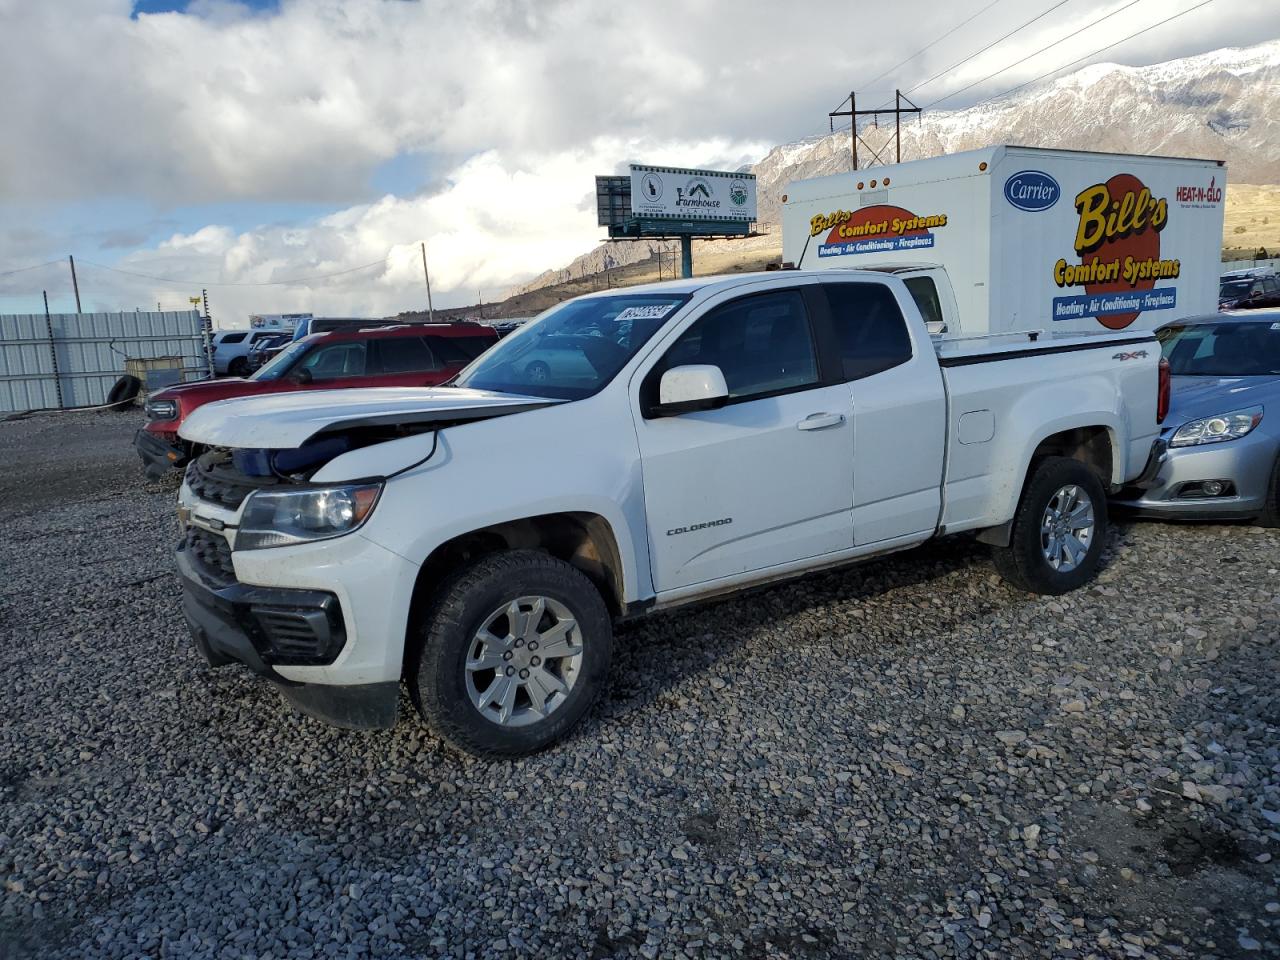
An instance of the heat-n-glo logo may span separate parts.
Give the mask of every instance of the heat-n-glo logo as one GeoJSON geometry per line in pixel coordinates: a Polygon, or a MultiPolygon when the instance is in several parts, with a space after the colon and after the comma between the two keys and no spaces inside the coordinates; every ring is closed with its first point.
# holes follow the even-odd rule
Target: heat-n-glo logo
{"type": "Polygon", "coordinates": [[[1055,205],[1061,193],[1061,188],[1053,177],[1041,171],[1025,170],[1010,176],[1004,185],[1004,193],[1009,203],[1021,210],[1032,212],[1044,211],[1055,205]]]}

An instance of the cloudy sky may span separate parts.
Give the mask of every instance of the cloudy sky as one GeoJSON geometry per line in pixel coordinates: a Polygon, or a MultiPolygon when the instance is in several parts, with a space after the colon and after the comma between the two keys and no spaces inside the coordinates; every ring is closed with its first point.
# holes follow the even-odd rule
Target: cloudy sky
{"type": "MultiPolygon", "coordinates": [[[[973,82],[1112,10],[1126,8],[1105,23],[947,102],[958,109],[1132,34],[1203,0],[894,0],[893,4],[838,0],[614,3],[601,0],[241,0],[0,0],[0,313],[36,310],[46,289],[54,310],[75,309],[65,255],[76,255],[85,309],[179,308],[205,284],[219,325],[242,326],[248,313],[310,310],[331,314],[380,314],[425,307],[418,242],[426,242],[437,306],[471,303],[572,258],[597,243],[591,177],[619,170],[629,161],[730,168],[757,161],[773,145],[827,130],[826,115],[851,87],[870,97],[941,74],[912,95],[923,104],[973,82]],[[971,55],[1043,11],[1048,14],[984,53],[971,55]]],[[[1200,9],[1105,53],[1106,60],[1142,64],[1280,36],[1274,0],[1213,0],[1200,9]]]]}

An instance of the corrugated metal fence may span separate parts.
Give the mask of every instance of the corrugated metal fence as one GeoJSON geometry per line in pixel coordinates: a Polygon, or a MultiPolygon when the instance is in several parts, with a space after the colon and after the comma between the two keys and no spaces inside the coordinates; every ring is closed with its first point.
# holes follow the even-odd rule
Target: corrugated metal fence
{"type": "Polygon", "coordinates": [[[90,406],[104,403],[112,386],[126,371],[126,360],[169,359],[184,381],[208,375],[206,337],[201,316],[195,311],[157,312],[0,315],[0,412],[90,406]]]}
{"type": "Polygon", "coordinates": [[[1221,268],[1222,272],[1245,269],[1268,269],[1274,272],[1280,272],[1280,257],[1266,260],[1247,260],[1223,261],[1221,268]]]}

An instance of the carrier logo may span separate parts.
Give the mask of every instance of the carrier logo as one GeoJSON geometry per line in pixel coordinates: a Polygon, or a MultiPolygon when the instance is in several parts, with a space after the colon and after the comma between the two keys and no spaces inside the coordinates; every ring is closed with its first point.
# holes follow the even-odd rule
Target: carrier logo
{"type": "Polygon", "coordinates": [[[1019,209],[1030,212],[1044,211],[1054,206],[1061,195],[1061,188],[1053,177],[1041,171],[1027,170],[1015,174],[1008,178],[1004,187],[1004,193],[1009,203],[1019,209]]]}
{"type": "Polygon", "coordinates": [[[811,218],[811,237],[827,232],[826,239],[818,246],[818,257],[824,257],[930,248],[935,244],[934,230],[947,226],[948,218],[945,214],[920,216],[897,206],[879,204],[861,208],[856,211],[837,210],[829,214],[818,214],[811,218]]]}
{"type": "Polygon", "coordinates": [[[1208,186],[1196,186],[1188,185],[1180,186],[1176,189],[1175,196],[1178,203],[1185,207],[1211,207],[1220,204],[1223,198],[1223,189],[1216,186],[1216,177],[1213,177],[1208,186]]]}
{"type": "Polygon", "coordinates": [[[721,526],[731,524],[733,518],[724,518],[722,519],[705,522],[697,523],[686,526],[669,529],[666,533],[667,536],[673,536],[721,526]]]}

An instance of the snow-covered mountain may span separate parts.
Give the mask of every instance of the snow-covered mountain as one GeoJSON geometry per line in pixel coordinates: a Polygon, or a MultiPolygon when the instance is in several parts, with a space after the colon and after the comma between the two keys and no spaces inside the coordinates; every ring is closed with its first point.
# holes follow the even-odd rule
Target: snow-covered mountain
{"type": "MultiPolygon", "coordinates": [[[[1229,48],[1140,68],[1107,63],[1089,65],[1064,77],[1032,86],[1009,97],[957,111],[928,111],[901,130],[904,161],[1004,143],[1056,148],[1225,159],[1228,163],[1228,182],[1257,184],[1280,183],[1280,40],[1245,48],[1229,48]]],[[[849,133],[845,131],[777,147],[756,165],[761,221],[777,221],[781,195],[789,181],[850,170],[849,133]]],[[[875,147],[893,131],[884,126],[863,135],[875,147]]]]}
{"type": "MultiPolygon", "coordinates": [[[[901,130],[904,161],[1003,143],[1084,150],[1224,159],[1228,164],[1228,183],[1280,184],[1280,39],[1245,48],[1226,48],[1199,55],[1142,67],[1106,63],[1092,64],[1055,80],[1035,84],[1011,96],[955,111],[926,111],[918,121],[909,121],[901,130]]],[[[847,171],[850,167],[849,132],[843,131],[778,146],[752,168],[758,177],[759,219],[764,230],[777,224],[782,194],[793,180],[847,171]]],[[[645,243],[603,244],[562,269],[549,271],[512,292],[534,289],[650,257],[652,245],[645,243]]],[[[892,128],[883,126],[864,135],[873,146],[892,135],[892,128]]]]}

